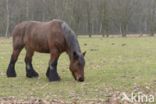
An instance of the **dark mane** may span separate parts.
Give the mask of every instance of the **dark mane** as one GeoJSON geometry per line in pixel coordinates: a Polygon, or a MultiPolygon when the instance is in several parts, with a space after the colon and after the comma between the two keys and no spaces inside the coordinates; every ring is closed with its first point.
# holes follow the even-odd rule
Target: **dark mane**
{"type": "Polygon", "coordinates": [[[62,29],[63,27],[66,42],[69,48],[68,53],[70,56],[71,57],[73,52],[77,52],[78,54],[81,53],[80,47],[75,33],[68,25],[68,23],[67,25],[64,21],[62,24],[62,29]]]}

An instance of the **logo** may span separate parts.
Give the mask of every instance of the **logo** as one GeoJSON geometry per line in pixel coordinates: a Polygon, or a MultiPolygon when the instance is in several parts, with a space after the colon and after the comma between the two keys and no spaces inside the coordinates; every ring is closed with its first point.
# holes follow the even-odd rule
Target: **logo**
{"type": "Polygon", "coordinates": [[[152,94],[148,95],[147,95],[142,92],[132,93],[129,95],[127,95],[124,91],[121,95],[121,101],[126,101],[132,103],[153,103],[155,100],[154,95],[150,95],[152,94]]]}

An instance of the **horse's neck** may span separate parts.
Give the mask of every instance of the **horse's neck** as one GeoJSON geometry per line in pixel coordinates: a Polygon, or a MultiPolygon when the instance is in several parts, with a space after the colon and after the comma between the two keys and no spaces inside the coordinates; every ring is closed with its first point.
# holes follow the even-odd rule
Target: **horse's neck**
{"type": "Polygon", "coordinates": [[[72,59],[74,51],[75,52],[80,53],[81,52],[79,44],[75,33],[68,25],[68,23],[67,25],[64,21],[62,24],[62,28],[64,31],[65,41],[66,39],[68,49],[67,50],[68,56],[69,54],[70,59],[72,59]]]}
{"type": "Polygon", "coordinates": [[[71,39],[69,39],[68,44],[69,49],[68,50],[68,54],[70,58],[71,60],[73,56],[73,54],[74,52],[79,53],[81,53],[80,47],[77,39],[75,36],[71,36],[71,39]]]}

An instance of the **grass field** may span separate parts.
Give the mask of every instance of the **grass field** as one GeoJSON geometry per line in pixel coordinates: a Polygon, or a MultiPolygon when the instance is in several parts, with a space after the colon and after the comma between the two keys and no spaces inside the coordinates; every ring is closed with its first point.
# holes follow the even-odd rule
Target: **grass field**
{"type": "Polygon", "coordinates": [[[82,102],[93,101],[93,102],[104,101],[109,100],[115,94],[125,92],[129,94],[135,91],[140,91],[146,94],[152,94],[156,96],[156,38],[152,37],[134,38],[103,38],[97,37],[91,38],[83,37],[79,37],[79,40],[82,50],[87,52],[85,59],[86,59],[85,76],[86,80],[82,83],[76,82],[71,75],[68,68],[69,64],[68,56],[66,54],[62,54],[59,61],[58,70],[62,80],[59,82],[55,82],[49,83],[45,75],[48,65],[49,58],[49,54],[45,54],[35,53],[33,60],[33,64],[36,70],[40,74],[40,78],[29,79],[25,77],[25,63],[24,65],[25,50],[23,50],[19,57],[16,67],[17,77],[15,78],[7,78],[5,74],[12,50],[12,43],[11,39],[0,38],[0,97],[8,97],[13,96],[18,99],[26,99],[31,97],[45,99],[59,99],[65,102],[77,102],[78,104],[82,102]]]}

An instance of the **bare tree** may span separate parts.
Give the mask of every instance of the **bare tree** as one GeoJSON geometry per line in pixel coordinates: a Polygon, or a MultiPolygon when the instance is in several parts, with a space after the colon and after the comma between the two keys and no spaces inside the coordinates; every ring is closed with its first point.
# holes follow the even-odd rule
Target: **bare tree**
{"type": "Polygon", "coordinates": [[[99,5],[100,3],[99,8],[99,14],[101,25],[100,29],[101,28],[100,32],[101,30],[102,33],[103,38],[104,36],[109,37],[109,22],[110,18],[109,16],[109,12],[108,8],[109,10],[108,5],[108,0],[100,0],[99,5]]]}
{"type": "Polygon", "coordinates": [[[28,20],[29,16],[29,0],[26,0],[26,17],[28,20]]]}
{"type": "Polygon", "coordinates": [[[72,0],[74,1],[73,4],[73,15],[74,25],[74,29],[77,33],[78,32],[81,18],[81,13],[80,8],[81,10],[80,6],[81,6],[80,2],[81,4],[80,0],[79,1],[77,0],[72,0]]]}
{"type": "Polygon", "coordinates": [[[76,33],[83,34],[88,34],[90,38],[93,34],[101,34],[104,36],[109,36],[109,34],[117,34],[121,33],[124,38],[128,33],[133,33],[137,34],[138,33],[142,34],[145,33],[149,33],[152,37],[156,31],[156,0],[0,0],[0,33],[4,36],[8,36],[8,35],[14,26],[18,23],[22,21],[29,20],[33,20],[46,21],[51,20],[55,18],[65,20],[73,29],[76,33]]]}
{"type": "Polygon", "coordinates": [[[7,16],[6,21],[6,28],[5,37],[8,37],[8,33],[9,29],[10,19],[9,8],[9,4],[8,0],[6,0],[6,11],[7,15],[6,18],[7,16]]]}
{"type": "Polygon", "coordinates": [[[112,0],[112,6],[113,4],[112,8],[113,7],[114,16],[113,16],[115,21],[116,21],[118,27],[119,25],[120,32],[124,38],[125,37],[126,37],[128,29],[128,25],[132,15],[133,15],[134,10],[133,10],[135,5],[137,4],[136,0],[112,0]]]}
{"type": "Polygon", "coordinates": [[[156,21],[156,18],[155,20],[156,16],[156,0],[151,0],[151,2],[149,4],[148,13],[147,18],[148,18],[149,32],[150,36],[154,36],[155,31],[156,27],[155,25],[156,21]]]}
{"type": "Polygon", "coordinates": [[[92,36],[91,29],[92,29],[91,26],[92,28],[91,24],[92,26],[91,19],[91,10],[92,6],[91,2],[92,4],[91,0],[86,0],[85,4],[86,6],[86,13],[87,17],[86,15],[87,19],[87,30],[90,38],[92,36]]]}

